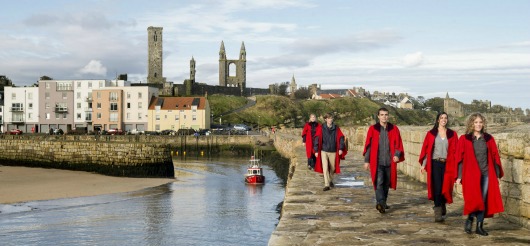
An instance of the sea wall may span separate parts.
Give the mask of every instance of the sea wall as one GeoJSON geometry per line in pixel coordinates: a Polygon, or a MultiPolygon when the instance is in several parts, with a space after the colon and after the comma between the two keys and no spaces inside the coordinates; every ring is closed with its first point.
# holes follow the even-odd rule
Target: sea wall
{"type": "MultiPolygon", "coordinates": [[[[510,221],[530,229],[530,126],[526,125],[521,125],[514,127],[500,127],[489,129],[497,143],[501,157],[504,172],[504,176],[500,183],[505,212],[500,214],[510,221]]],[[[405,152],[405,162],[398,164],[398,169],[405,174],[421,182],[426,182],[426,174],[421,174],[418,160],[421,146],[426,133],[430,128],[428,127],[404,126],[399,127],[402,136],[405,152]]],[[[350,154],[362,156],[362,151],[368,127],[343,127],[341,129],[348,140],[350,154]]],[[[281,154],[281,148],[287,148],[285,157],[289,156],[291,146],[302,145],[301,129],[282,129],[278,135],[275,144],[281,154]]],[[[456,185],[455,195],[462,198],[462,191],[460,185],[456,185]]],[[[459,135],[463,134],[463,128],[455,128],[459,135]]]]}
{"type": "Polygon", "coordinates": [[[230,151],[234,153],[248,152],[251,146],[258,144],[268,144],[268,137],[239,135],[231,136],[201,136],[197,138],[192,136],[105,136],[83,135],[71,135],[55,136],[26,134],[18,136],[8,135],[0,135],[0,165],[14,165],[87,171],[116,176],[141,177],[174,177],[174,170],[172,162],[172,155],[180,153],[181,157],[186,151],[189,153],[202,151],[206,155],[212,152],[219,153],[223,151],[230,151]]]}

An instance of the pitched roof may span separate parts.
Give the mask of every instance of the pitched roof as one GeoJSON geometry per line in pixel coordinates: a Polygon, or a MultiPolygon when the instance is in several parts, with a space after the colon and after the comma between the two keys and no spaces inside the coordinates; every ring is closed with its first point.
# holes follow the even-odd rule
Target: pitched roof
{"type": "Polygon", "coordinates": [[[342,96],[339,94],[334,94],[328,93],[330,94],[324,94],[318,95],[323,99],[330,99],[339,98],[342,96]]]}
{"type": "Polygon", "coordinates": [[[197,109],[205,109],[206,105],[206,97],[159,97],[152,100],[149,106],[149,110],[154,110],[156,106],[160,106],[160,109],[165,110],[190,110],[192,105],[197,106],[197,109]]]}

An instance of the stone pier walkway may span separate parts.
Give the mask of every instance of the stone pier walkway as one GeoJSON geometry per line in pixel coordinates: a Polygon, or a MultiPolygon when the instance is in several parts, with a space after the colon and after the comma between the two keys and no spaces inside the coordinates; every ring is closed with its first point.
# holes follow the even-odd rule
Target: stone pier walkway
{"type": "Polygon", "coordinates": [[[375,198],[368,171],[364,170],[358,151],[352,153],[341,165],[342,173],[335,177],[335,188],[329,191],[322,191],[323,185],[323,176],[307,169],[305,156],[302,148],[296,148],[297,162],[293,176],[287,185],[281,220],[269,241],[269,245],[384,245],[388,246],[393,245],[530,245],[530,231],[508,222],[498,216],[485,220],[484,228],[491,234],[485,237],[474,234],[468,235],[463,230],[464,217],[462,216],[463,202],[460,198],[455,198],[455,203],[448,205],[447,220],[443,223],[435,223],[432,208],[432,202],[427,200],[426,195],[425,184],[409,179],[403,175],[398,175],[398,189],[389,191],[388,204],[391,208],[384,214],[380,214],[375,208],[375,198]],[[365,181],[363,186],[341,186],[341,184],[352,182],[354,178],[358,181],[365,181]]]}

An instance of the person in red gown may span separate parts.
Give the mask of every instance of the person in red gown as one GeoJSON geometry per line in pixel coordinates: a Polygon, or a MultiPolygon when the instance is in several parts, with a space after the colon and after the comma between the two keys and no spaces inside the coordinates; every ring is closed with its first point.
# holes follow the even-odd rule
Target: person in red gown
{"type": "Polygon", "coordinates": [[[312,170],[315,168],[316,160],[315,153],[313,147],[313,140],[318,128],[322,127],[321,126],[317,121],[316,123],[316,118],[315,114],[310,114],[310,116],[309,121],[305,124],[303,129],[302,134],[303,143],[305,143],[306,151],[306,155],[308,159],[308,169],[312,170]]]}
{"type": "Polygon", "coordinates": [[[447,127],[448,121],[448,113],[442,112],[437,115],[434,127],[429,131],[426,134],[419,158],[422,173],[427,172],[427,181],[428,199],[434,201],[434,208],[435,222],[442,222],[446,213],[446,203],[452,203],[453,193],[453,188],[456,178],[456,165],[455,161],[458,139],[457,133],[447,127]]]}
{"type": "Polygon", "coordinates": [[[397,185],[397,163],[401,162],[405,160],[402,141],[398,127],[388,122],[389,116],[389,111],[385,108],[379,108],[377,115],[379,122],[374,125],[370,126],[367,135],[363,153],[364,159],[364,168],[371,171],[371,177],[375,192],[377,204],[376,208],[380,213],[384,213],[390,208],[387,204],[388,192],[390,188],[396,189],[397,185]]]}
{"type": "Polygon", "coordinates": [[[462,185],[464,204],[463,214],[468,216],[465,225],[465,232],[471,234],[472,224],[475,218],[477,218],[476,233],[483,236],[489,235],[483,228],[483,222],[485,217],[493,217],[494,213],[499,213],[504,211],[503,203],[500,191],[499,183],[499,179],[503,177],[503,171],[497,146],[495,141],[492,135],[486,133],[486,118],[479,113],[473,113],[468,117],[466,127],[466,134],[461,136],[459,139],[456,160],[458,164],[458,177],[456,182],[462,185]]]}
{"type": "Polygon", "coordinates": [[[347,149],[344,135],[339,127],[333,123],[333,116],[329,113],[324,115],[325,122],[321,127],[317,129],[316,135],[314,141],[314,149],[317,160],[315,170],[317,172],[323,173],[324,179],[324,186],[323,191],[329,191],[330,187],[334,187],[333,178],[335,173],[340,173],[340,160],[345,158],[347,153],[347,149]]]}

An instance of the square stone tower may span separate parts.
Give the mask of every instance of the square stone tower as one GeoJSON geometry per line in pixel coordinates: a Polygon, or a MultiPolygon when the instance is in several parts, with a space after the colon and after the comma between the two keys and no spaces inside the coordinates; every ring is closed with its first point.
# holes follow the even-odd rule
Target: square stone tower
{"type": "Polygon", "coordinates": [[[151,26],[147,28],[148,34],[148,73],[147,82],[154,84],[162,84],[165,82],[165,78],[163,76],[163,50],[162,35],[163,27],[155,27],[151,26]]]}

